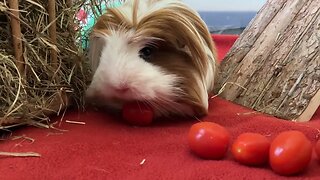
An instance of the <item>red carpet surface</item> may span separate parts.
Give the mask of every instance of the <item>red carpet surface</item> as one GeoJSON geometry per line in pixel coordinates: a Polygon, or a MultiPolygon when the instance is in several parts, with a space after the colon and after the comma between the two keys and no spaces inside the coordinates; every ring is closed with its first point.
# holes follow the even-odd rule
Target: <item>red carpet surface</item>
{"type": "MultiPolygon", "coordinates": [[[[128,125],[118,118],[107,113],[90,110],[86,112],[79,112],[70,110],[62,121],[61,126],[57,124],[54,126],[62,130],[51,130],[32,127],[25,127],[15,130],[10,138],[0,141],[0,151],[19,152],[38,152],[42,157],[0,157],[0,179],[33,179],[103,179],[120,180],[125,179],[132,180],[175,179],[179,180],[216,179],[223,180],[236,179],[290,179],[286,177],[280,176],[272,172],[269,167],[249,167],[241,165],[234,161],[230,153],[224,160],[204,160],[192,155],[187,145],[187,134],[190,126],[198,120],[181,120],[177,119],[156,121],[149,127],[137,127],[128,125]],[[67,123],[66,120],[85,122],[85,125],[67,123]],[[23,138],[16,138],[22,136],[35,140],[33,142],[23,138]]],[[[216,122],[224,126],[230,131],[233,140],[239,134],[245,132],[258,132],[272,138],[280,132],[286,130],[299,130],[305,133],[314,144],[319,132],[316,128],[320,128],[320,108],[309,123],[295,123],[256,113],[227,101],[216,97],[210,101],[210,115],[200,120],[216,122]]],[[[222,59],[237,37],[233,36],[215,35],[214,39],[216,43],[220,59],[222,59]]],[[[320,166],[314,154],[308,169],[302,174],[289,178],[292,179],[320,179],[320,166]]]]}

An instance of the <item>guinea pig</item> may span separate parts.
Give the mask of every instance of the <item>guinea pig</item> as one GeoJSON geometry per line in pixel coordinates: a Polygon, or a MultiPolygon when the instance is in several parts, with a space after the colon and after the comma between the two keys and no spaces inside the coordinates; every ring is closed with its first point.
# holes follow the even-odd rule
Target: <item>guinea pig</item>
{"type": "Polygon", "coordinates": [[[197,12],[179,0],[126,0],[121,6],[107,9],[105,13],[98,18],[91,31],[89,46],[89,59],[93,74],[92,80],[87,89],[86,94],[87,99],[97,105],[117,110],[121,109],[124,103],[132,101],[144,102],[152,107],[156,117],[176,115],[181,116],[205,116],[208,112],[208,96],[213,90],[217,72],[217,65],[215,47],[208,29],[205,23],[197,12]]]}

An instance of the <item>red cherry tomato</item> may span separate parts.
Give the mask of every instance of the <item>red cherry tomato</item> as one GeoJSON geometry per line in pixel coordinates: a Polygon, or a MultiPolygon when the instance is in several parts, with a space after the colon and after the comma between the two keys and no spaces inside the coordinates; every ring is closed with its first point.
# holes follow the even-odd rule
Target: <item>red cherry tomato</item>
{"type": "Polygon", "coordinates": [[[319,163],[320,161],[320,140],[318,140],[315,146],[315,151],[318,157],[319,163]]]}
{"type": "Polygon", "coordinates": [[[137,101],[133,102],[125,103],[122,109],[122,117],[129,123],[134,125],[138,125],[142,126],[151,124],[154,117],[154,113],[152,108],[146,104],[141,102],[135,102],[137,101]]]}
{"type": "Polygon", "coordinates": [[[190,129],[188,135],[188,143],[191,150],[191,151],[197,155],[202,158],[209,159],[221,159],[225,156],[228,149],[229,144],[230,136],[229,132],[222,126],[212,122],[198,122],[200,123],[193,124],[190,129]]]}
{"type": "Polygon", "coordinates": [[[281,133],[277,136],[275,138],[271,143],[269,154],[269,160],[271,167],[273,171],[281,175],[291,175],[299,173],[303,171],[308,165],[311,159],[312,153],[312,144],[305,135],[301,132],[292,130],[293,131],[286,131],[281,133]]]}
{"type": "Polygon", "coordinates": [[[260,134],[256,133],[244,133],[239,135],[233,143],[231,151],[233,156],[235,160],[243,164],[248,165],[262,165],[268,162],[270,143],[270,141],[264,136],[260,134]]]}

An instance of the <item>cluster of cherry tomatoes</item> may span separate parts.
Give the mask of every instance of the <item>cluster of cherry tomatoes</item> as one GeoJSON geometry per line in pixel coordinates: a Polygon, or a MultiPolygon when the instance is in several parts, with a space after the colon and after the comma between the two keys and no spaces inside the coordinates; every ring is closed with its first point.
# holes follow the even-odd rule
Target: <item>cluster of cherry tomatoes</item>
{"type": "MultiPolygon", "coordinates": [[[[241,164],[252,166],[260,166],[265,165],[268,163],[273,171],[281,175],[292,175],[300,173],[306,169],[311,159],[313,150],[313,146],[309,139],[300,131],[292,130],[279,133],[275,138],[271,140],[259,133],[250,133],[250,132],[241,134],[234,140],[231,147],[229,148],[230,142],[230,134],[226,128],[218,124],[211,122],[200,122],[191,126],[188,135],[188,141],[191,151],[198,156],[205,159],[223,159],[226,155],[229,149],[234,159],[241,164]]],[[[320,139],[314,147],[320,162],[320,139]]]]}
{"type": "MultiPolygon", "coordinates": [[[[239,135],[234,141],[230,148],[230,134],[226,128],[218,124],[211,122],[200,122],[191,126],[188,135],[188,140],[189,146],[192,152],[202,158],[207,159],[221,159],[225,157],[229,149],[230,149],[234,159],[239,163],[250,166],[261,166],[269,163],[273,171],[281,175],[291,175],[299,173],[306,169],[311,159],[313,149],[313,145],[310,141],[302,132],[293,130],[281,132],[272,140],[261,134],[248,132],[239,135]]],[[[144,126],[151,124],[154,117],[154,112],[146,103],[133,102],[125,104],[122,110],[122,116],[129,124],[144,126]]],[[[314,147],[317,155],[320,161],[320,139],[314,147]]]]}

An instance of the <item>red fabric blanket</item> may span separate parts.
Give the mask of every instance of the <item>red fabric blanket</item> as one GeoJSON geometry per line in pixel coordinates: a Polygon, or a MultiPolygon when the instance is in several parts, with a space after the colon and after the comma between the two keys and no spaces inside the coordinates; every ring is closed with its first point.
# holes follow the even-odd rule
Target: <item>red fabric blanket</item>
{"type": "MultiPolygon", "coordinates": [[[[279,176],[272,172],[269,167],[249,167],[241,165],[234,161],[229,153],[224,160],[203,160],[193,155],[189,150],[186,139],[189,128],[196,120],[170,120],[157,121],[149,127],[136,127],[125,124],[120,119],[103,112],[91,110],[80,112],[70,110],[62,121],[61,126],[54,126],[64,131],[43,129],[32,127],[23,127],[14,131],[11,138],[16,140],[9,139],[0,141],[0,151],[21,152],[35,152],[40,153],[42,157],[0,157],[0,179],[111,179],[137,179],[141,180],[164,179],[194,180],[199,179],[286,179],[286,177],[279,176]],[[87,123],[83,125],[66,123],[65,120],[81,121],[87,123]],[[18,136],[33,138],[34,142],[23,138],[13,138],[18,136]]],[[[226,127],[231,132],[233,140],[240,132],[259,132],[272,138],[281,131],[294,129],[304,132],[314,144],[320,125],[320,108],[309,123],[295,123],[256,113],[227,101],[219,98],[215,98],[210,101],[210,114],[201,120],[206,121],[213,121],[226,127]]],[[[238,36],[215,35],[214,39],[217,44],[218,53],[221,60],[238,36]]],[[[290,178],[292,179],[320,179],[320,163],[316,162],[315,153],[309,167],[303,174],[290,178]]]]}

